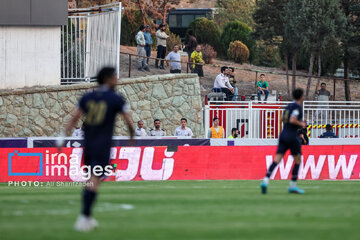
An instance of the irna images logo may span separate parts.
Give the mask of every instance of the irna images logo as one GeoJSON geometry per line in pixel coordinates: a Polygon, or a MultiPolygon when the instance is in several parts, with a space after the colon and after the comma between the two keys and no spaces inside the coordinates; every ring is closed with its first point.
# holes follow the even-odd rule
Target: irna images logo
{"type": "MultiPolygon", "coordinates": [[[[19,153],[16,149],[13,153],[9,153],[8,156],[8,175],[11,176],[43,176],[43,153],[19,153]],[[34,171],[30,172],[26,171],[25,167],[25,172],[19,171],[14,171],[13,169],[14,165],[24,165],[27,163],[25,162],[31,159],[33,161],[39,161],[39,167],[39,171],[34,171]],[[14,161],[20,161],[15,164],[14,163],[14,161]]],[[[22,167],[21,170],[23,169],[22,167]]]]}

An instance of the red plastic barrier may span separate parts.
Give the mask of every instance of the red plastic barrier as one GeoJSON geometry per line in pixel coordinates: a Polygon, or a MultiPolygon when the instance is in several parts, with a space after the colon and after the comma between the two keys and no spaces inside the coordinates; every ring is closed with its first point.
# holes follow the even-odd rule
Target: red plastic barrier
{"type": "MultiPolygon", "coordinates": [[[[262,179],[266,171],[266,167],[270,165],[276,150],[275,146],[222,147],[200,146],[181,146],[176,153],[166,151],[166,147],[117,147],[112,149],[111,158],[111,164],[116,165],[116,169],[108,179],[110,181],[153,180],[203,180],[262,179]]],[[[17,181],[84,181],[85,179],[80,168],[83,150],[79,148],[65,148],[60,155],[55,148],[42,148],[24,149],[0,149],[0,182],[17,181]]],[[[339,180],[348,179],[360,179],[360,146],[304,146],[303,151],[303,159],[299,175],[300,179],[335,179],[339,180]]],[[[284,159],[275,170],[273,178],[278,179],[290,179],[294,159],[290,156],[286,155],[284,159]]]]}

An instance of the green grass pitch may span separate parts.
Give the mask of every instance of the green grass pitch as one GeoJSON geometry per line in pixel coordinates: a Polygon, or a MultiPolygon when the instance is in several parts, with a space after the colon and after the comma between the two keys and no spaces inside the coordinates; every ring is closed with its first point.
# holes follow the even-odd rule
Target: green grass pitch
{"type": "Polygon", "coordinates": [[[300,181],[299,185],[307,191],[305,195],[291,195],[287,193],[288,181],[271,181],[268,195],[260,195],[259,181],[168,181],[164,182],[107,182],[103,184],[95,206],[94,217],[100,222],[100,227],[91,233],[78,233],[73,230],[73,224],[80,210],[80,187],[69,186],[65,187],[10,187],[3,182],[0,186],[0,240],[17,239],[51,240],[58,239],[80,240],[122,239],[157,240],[192,239],[196,240],[209,239],[299,239],[304,240],[317,239],[352,240],[360,239],[360,181],[300,181]]]}

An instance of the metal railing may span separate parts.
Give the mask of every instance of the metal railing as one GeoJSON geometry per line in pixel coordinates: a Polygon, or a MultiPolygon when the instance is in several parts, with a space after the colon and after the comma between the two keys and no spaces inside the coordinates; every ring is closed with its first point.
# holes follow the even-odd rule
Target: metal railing
{"type": "Polygon", "coordinates": [[[97,73],[100,68],[106,65],[116,66],[119,78],[120,54],[121,13],[121,2],[101,6],[84,9],[69,9],[68,24],[61,27],[61,84],[71,84],[81,82],[89,82],[97,73]]]}
{"type": "MultiPolygon", "coordinates": [[[[261,104],[254,102],[247,102],[209,102],[205,107],[205,137],[207,138],[208,131],[212,125],[212,118],[218,117],[221,125],[225,130],[225,136],[228,137],[231,135],[231,128],[238,128],[240,138],[261,139],[278,139],[283,128],[282,116],[285,106],[291,102],[269,102],[266,104],[261,104]]],[[[340,138],[360,138],[360,102],[323,102],[305,101],[303,108],[303,116],[308,125],[307,129],[309,138],[318,138],[321,134],[325,132],[326,123],[332,125],[334,133],[340,138]]]]}
{"type": "Polygon", "coordinates": [[[327,101],[329,102],[321,101],[304,101],[304,119],[308,125],[308,135],[313,138],[319,137],[325,130],[326,124],[332,125],[333,131],[337,134],[339,138],[360,138],[360,101],[327,101]]]}

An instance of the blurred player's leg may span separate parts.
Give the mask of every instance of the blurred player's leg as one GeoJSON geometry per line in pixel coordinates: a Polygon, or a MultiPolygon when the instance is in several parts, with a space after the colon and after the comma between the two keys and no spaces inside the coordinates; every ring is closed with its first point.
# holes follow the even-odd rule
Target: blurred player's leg
{"type": "Polygon", "coordinates": [[[270,179],[270,177],[275,168],[281,160],[283,158],[284,154],[278,154],[280,153],[276,154],[275,159],[270,166],[263,181],[260,186],[261,186],[262,193],[265,194],[267,193],[267,189],[270,179]]]}
{"type": "Polygon", "coordinates": [[[288,188],[289,193],[293,193],[302,194],[306,192],[298,187],[297,188],[296,182],[298,177],[298,173],[300,165],[301,159],[301,155],[296,155],[295,157],[294,155],[295,164],[293,168],[292,175],[292,179],[290,183],[289,190],[288,188]]]}
{"type": "Polygon", "coordinates": [[[97,227],[98,225],[97,221],[91,217],[91,213],[92,207],[96,199],[98,188],[100,184],[100,178],[95,176],[92,176],[83,190],[82,201],[82,213],[78,218],[75,224],[75,229],[78,231],[89,231],[97,227]]]}

